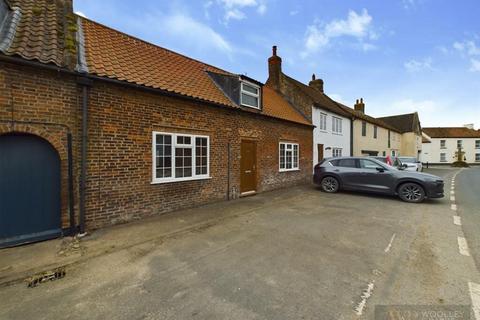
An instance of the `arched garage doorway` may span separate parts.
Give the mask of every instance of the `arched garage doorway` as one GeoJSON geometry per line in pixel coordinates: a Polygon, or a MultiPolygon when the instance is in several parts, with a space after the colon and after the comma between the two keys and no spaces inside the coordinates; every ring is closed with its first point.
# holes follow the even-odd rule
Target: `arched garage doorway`
{"type": "Polygon", "coordinates": [[[51,144],[38,136],[17,133],[13,134],[0,135],[0,247],[3,247],[58,237],[61,233],[60,158],[57,152],[51,144]]]}

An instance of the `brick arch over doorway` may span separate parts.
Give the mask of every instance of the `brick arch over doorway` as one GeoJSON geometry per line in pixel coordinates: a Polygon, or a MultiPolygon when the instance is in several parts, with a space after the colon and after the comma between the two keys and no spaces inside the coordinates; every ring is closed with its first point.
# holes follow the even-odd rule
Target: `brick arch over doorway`
{"type": "MultiPolygon", "coordinates": [[[[69,195],[68,190],[69,185],[68,162],[68,141],[67,139],[68,129],[63,126],[52,124],[37,124],[17,123],[0,123],[0,136],[7,134],[28,134],[40,137],[49,143],[57,152],[60,159],[61,186],[61,218],[62,228],[64,229],[68,228],[70,224],[69,195]]],[[[77,188],[74,188],[74,193],[78,192],[77,188]]],[[[78,199],[78,196],[73,198],[78,199]]]]}

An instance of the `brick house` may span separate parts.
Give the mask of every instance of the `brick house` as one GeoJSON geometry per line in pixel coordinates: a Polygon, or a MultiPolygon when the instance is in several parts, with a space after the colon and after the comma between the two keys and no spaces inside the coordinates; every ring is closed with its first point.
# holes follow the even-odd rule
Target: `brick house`
{"type": "Polygon", "coordinates": [[[312,158],[312,124],[294,106],[269,87],[253,79],[223,70],[154,45],[73,14],[71,1],[0,0],[0,65],[0,228],[0,247],[56,237],[69,232],[83,231],[175,210],[308,182],[311,178],[312,158]]]}
{"type": "Polygon", "coordinates": [[[312,80],[307,85],[283,73],[282,68],[282,59],[277,54],[277,49],[274,45],[272,55],[269,59],[269,76],[266,83],[293,104],[306,118],[310,119],[315,127],[313,134],[313,165],[317,164],[325,158],[336,156],[350,156],[352,151],[352,129],[351,114],[340,104],[329,97],[324,91],[324,83],[322,79],[316,79],[315,74],[312,76],[312,80]]]}

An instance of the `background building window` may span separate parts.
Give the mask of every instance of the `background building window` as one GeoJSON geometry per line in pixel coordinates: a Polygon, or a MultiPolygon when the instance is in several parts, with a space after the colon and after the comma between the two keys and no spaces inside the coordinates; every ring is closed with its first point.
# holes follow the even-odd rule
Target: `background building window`
{"type": "Polygon", "coordinates": [[[193,135],[153,132],[153,183],[170,182],[180,180],[191,180],[208,177],[209,173],[209,137],[205,136],[197,136],[193,135]]]}
{"type": "Polygon", "coordinates": [[[299,169],[299,145],[295,143],[285,143],[281,142],[279,146],[279,167],[280,171],[290,171],[299,169]]]}
{"type": "Polygon", "coordinates": [[[367,123],[364,121],[362,121],[362,136],[366,136],[367,127],[367,123]]]}
{"type": "Polygon", "coordinates": [[[332,157],[341,157],[342,155],[342,148],[332,148],[332,157]]]}
{"type": "Polygon", "coordinates": [[[241,104],[245,106],[251,107],[259,109],[260,107],[260,87],[249,83],[242,82],[241,85],[241,104]]]}
{"type": "Polygon", "coordinates": [[[377,139],[377,135],[378,127],[376,126],[374,126],[374,130],[373,135],[374,139],[377,139]]]}
{"type": "Polygon", "coordinates": [[[475,143],[475,147],[476,149],[480,149],[480,140],[476,140],[475,143]]]}
{"type": "Polygon", "coordinates": [[[462,148],[463,141],[461,140],[457,140],[457,148],[462,148]]]}
{"type": "Polygon", "coordinates": [[[440,147],[441,149],[445,149],[446,147],[446,140],[440,140],[440,147]]]}
{"type": "Polygon", "coordinates": [[[320,119],[319,126],[319,130],[326,131],[327,129],[327,114],[323,113],[320,113],[320,119]]]}
{"type": "Polygon", "coordinates": [[[332,132],[334,133],[341,134],[342,132],[342,118],[332,117],[332,132]]]}
{"type": "Polygon", "coordinates": [[[445,162],[447,161],[446,157],[446,153],[440,153],[440,162],[445,162]]]}
{"type": "Polygon", "coordinates": [[[476,162],[480,162],[480,153],[476,153],[475,156],[475,160],[476,162]]]}

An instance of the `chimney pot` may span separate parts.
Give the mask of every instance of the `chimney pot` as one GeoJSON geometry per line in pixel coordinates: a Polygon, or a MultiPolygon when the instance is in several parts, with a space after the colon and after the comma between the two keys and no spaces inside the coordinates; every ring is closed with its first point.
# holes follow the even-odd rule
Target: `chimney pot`
{"type": "Polygon", "coordinates": [[[316,78],[315,74],[312,75],[312,79],[309,83],[309,87],[311,87],[323,93],[324,93],[324,83],[322,79],[316,79],[316,78]]]}
{"type": "Polygon", "coordinates": [[[273,46],[272,49],[272,56],[268,59],[269,77],[268,81],[267,82],[272,85],[272,87],[276,90],[280,90],[280,82],[282,70],[282,61],[281,57],[277,56],[277,46],[273,46]]]}
{"type": "Polygon", "coordinates": [[[359,101],[357,98],[356,103],[354,107],[354,110],[358,111],[362,113],[365,113],[365,105],[362,97],[359,101]]]}

